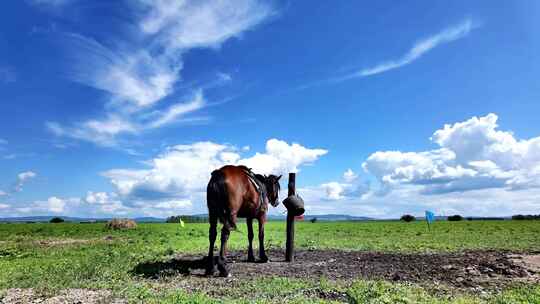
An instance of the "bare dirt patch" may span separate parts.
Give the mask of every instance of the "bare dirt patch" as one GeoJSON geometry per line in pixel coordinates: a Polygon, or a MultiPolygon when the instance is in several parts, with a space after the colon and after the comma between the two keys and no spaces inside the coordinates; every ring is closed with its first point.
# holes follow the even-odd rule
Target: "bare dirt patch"
{"type": "Polygon", "coordinates": [[[516,255],[509,255],[513,262],[529,270],[538,274],[540,274],[540,254],[518,254],[516,255]]]}
{"type": "Polygon", "coordinates": [[[105,290],[70,289],[64,290],[58,293],[57,295],[48,297],[41,294],[32,289],[9,289],[1,300],[0,303],[7,304],[30,304],[28,303],[57,304],[77,303],[86,304],[101,304],[110,303],[117,304],[126,303],[128,302],[120,299],[115,299],[109,291],[105,290]]]}
{"type": "Polygon", "coordinates": [[[184,288],[202,291],[229,284],[233,281],[253,280],[258,278],[283,277],[317,280],[323,277],[330,280],[344,282],[351,282],[356,279],[386,280],[390,281],[418,283],[422,285],[441,285],[454,289],[498,291],[509,285],[519,282],[540,282],[540,271],[529,264],[530,260],[537,261],[539,255],[522,254],[518,255],[499,251],[469,251],[458,253],[445,253],[411,254],[329,250],[297,251],[294,264],[284,262],[284,251],[272,249],[269,253],[270,263],[248,263],[244,252],[230,252],[228,259],[233,278],[204,277],[205,260],[199,255],[179,255],[169,261],[143,263],[133,269],[133,273],[149,279],[157,279],[180,275],[191,278],[182,282],[184,288]]]}

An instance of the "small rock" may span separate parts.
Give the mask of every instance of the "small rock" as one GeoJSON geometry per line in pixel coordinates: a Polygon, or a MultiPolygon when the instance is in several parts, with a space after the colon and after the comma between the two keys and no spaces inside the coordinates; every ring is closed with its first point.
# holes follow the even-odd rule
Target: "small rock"
{"type": "Polygon", "coordinates": [[[441,267],[445,270],[449,270],[454,268],[454,266],[452,265],[445,265],[441,267]]]}

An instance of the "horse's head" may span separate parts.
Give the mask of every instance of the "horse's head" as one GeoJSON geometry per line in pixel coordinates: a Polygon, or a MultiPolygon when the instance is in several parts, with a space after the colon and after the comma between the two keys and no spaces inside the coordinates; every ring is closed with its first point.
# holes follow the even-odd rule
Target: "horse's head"
{"type": "Polygon", "coordinates": [[[280,189],[279,178],[280,180],[281,176],[269,175],[270,176],[265,176],[265,184],[267,191],[267,195],[270,202],[273,207],[275,207],[279,205],[279,197],[278,199],[280,189]]]}

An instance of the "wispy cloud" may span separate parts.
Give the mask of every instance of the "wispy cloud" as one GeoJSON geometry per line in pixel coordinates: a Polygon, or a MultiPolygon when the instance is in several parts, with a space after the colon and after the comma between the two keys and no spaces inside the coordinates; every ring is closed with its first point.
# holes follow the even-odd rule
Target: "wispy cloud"
{"type": "Polygon", "coordinates": [[[101,120],[96,119],[82,122],[70,127],[63,126],[56,122],[46,122],[46,126],[47,130],[57,136],[67,137],[92,142],[101,146],[111,147],[116,145],[116,141],[115,136],[119,134],[124,134],[126,133],[135,134],[139,132],[138,128],[129,121],[119,116],[112,114],[101,120]]]}
{"type": "Polygon", "coordinates": [[[11,153],[13,154],[8,154],[3,156],[2,158],[6,160],[11,160],[17,158],[17,154],[11,153]]]}
{"type": "MultiPolygon", "coordinates": [[[[46,129],[50,132],[57,136],[71,138],[91,142],[100,146],[109,147],[114,147],[118,145],[117,137],[120,135],[138,135],[145,131],[176,123],[198,123],[210,121],[207,117],[187,117],[187,115],[205,107],[206,103],[201,89],[192,96],[191,100],[174,104],[163,110],[159,110],[149,113],[133,113],[129,114],[109,113],[105,118],[89,120],[77,123],[73,126],[63,126],[56,122],[46,122],[46,129]]],[[[127,152],[130,149],[120,149],[127,152]]]]}
{"type": "MultiPolygon", "coordinates": [[[[108,44],[77,34],[67,34],[63,41],[68,44],[73,62],[69,76],[72,80],[103,91],[109,95],[110,99],[105,108],[104,119],[96,119],[80,122],[67,127],[57,122],[48,122],[45,127],[57,136],[65,136],[88,141],[107,146],[112,146],[116,144],[115,138],[121,134],[139,134],[142,130],[158,128],[179,121],[199,121],[201,118],[184,116],[208,106],[203,97],[203,91],[209,88],[208,84],[193,88],[196,97],[188,102],[165,105],[177,91],[183,67],[183,54],[193,48],[218,48],[227,40],[240,35],[274,13],[272,7],[264,2],[253,0],[230,1],[139,1],[127,2],[131,11],[135,11],[132,22],[136,27],[131,40],[127,41],[117,37],[110,38],[108,44]],[[122,48],[114,47],[121,44],[122,48]]],[[[232,81],[231,75],[218,72],[216,81],[212,82],[210,87],[232,81]]]]}
{"type": "Polygon", "coordinates": [[[159,113],[159,117],[148,125],[152,128],[157,128],[175,121],[179,118],[191,112],[195,111],[204,107],[205,103],[202,93],[202,91],[198,91],[195,95],[193,100],[185,103],[181,103],[175,104],[170,107],[164,111],[159,113]]]}
{"type": "Polygon", "coordinates": [[[17,176],[17,180],[15,184],[14,191],[17,192],[21,192],[25,183],[34,178],[38,175],[34,172],[30,171],[26,171],[26,172],[19,173],[17,176]]]}
{"type": "Polygon", "coordinates": [[[463,22],[447,28],[436,34],[416,42],[408,52],[399,58],[397,59],[386,61],[350,74],[334,79],[336,81],[340,81],[352,78],[370,76],[386,72],[410,64],[438,46],[447,43],[460,39],[468,35],[477,25],[470,19],[465,19],[463,22]]]}

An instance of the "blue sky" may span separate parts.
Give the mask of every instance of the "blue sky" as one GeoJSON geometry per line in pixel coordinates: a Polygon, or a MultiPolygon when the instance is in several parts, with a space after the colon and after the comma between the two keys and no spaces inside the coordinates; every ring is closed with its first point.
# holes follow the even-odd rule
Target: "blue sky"
{"type": "Polygon", "coordinates": [[[540,210],[540,157],[539,102],[540,4],[535,2],[510,2],[494,6],[488,1],[427,2],[423,1],[362,3],[354,0],[328,4],[309,1],[124,1],[32,0],[3,2],[0,17],[0,216],[59,214],[81,216],[163,216],[205,212],[204,189],[211,170],[227,163],[248,164],[261,173],[284,173],[298,170],[298,180],[310,214],[343,213],[391,218],[406,212],[420,214],[427,208],[440,214],[493,215],[536,213],[540,210]]]}

